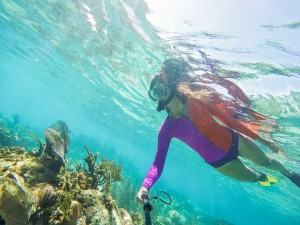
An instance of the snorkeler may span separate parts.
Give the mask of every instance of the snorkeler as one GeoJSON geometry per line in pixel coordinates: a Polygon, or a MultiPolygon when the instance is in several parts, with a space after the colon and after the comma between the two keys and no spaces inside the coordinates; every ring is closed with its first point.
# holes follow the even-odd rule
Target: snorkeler
{"type": "Polygon", "coordinates": [[[233,83],[223,78],[218,79],[209,74],[202,75],[202,78],[191,78],[189,75],[189,66],[184,60],[174,59],[169,59],[164,61],[160,74],[156,75],[151,81],[149,93],[149,97],[158,103],[157,111],[167,110],[168,116],[163,123],[159,130],[157,150],[154,161],[148,172],[136,197],[137,202],[142,202],[141,194],[147,194],[150,189],[159,178],[162,173],[168,150],[172,138],[177,138],[185,143],[194,150],[210,165],[221,173],[237,180],[248,182],[257,182],[263,186],[269,186],[278,182],[277,178],[260,172],[244,164],[240,158],[245,158],[250,160],[256,164],[280,172],[288,178],[300,188],[300,175],[288,169],[278,161],[268,156],[264,152],[253,140],[265,145],[270,148],[273,152],[279,152],[280,148],[271,140],[264,139],[258,135],[256,131],[259,130],[259,121],[268,119],[250,108],[250,101],[240,88],[233,83]],[[222,98],[222,95],[213,90],[212,86],[206,85],[210,83],[215,85],[218,84],[227,90],[234,98],[222,98]]]}

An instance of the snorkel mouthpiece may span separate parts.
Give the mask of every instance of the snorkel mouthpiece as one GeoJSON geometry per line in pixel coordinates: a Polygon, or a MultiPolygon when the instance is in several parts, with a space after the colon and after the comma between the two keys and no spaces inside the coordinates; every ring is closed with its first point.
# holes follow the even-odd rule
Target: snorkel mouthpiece
{"type": "Polygon", "coordinates": [[[156,110],[159,112],[165,109],[165,108],[171,101],[174,97],[174,92],[172,89],[171,92],[169,96],[166,100],[163,100],[159,101],[158,105],[156,110]]]}

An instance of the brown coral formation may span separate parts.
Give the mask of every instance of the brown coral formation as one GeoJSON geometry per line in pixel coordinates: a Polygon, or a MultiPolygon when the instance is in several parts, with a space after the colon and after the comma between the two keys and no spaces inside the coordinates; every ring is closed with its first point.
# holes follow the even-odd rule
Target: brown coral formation
{"type": "Polygon", "coordinates": [[[133,225],[133,222],[130,215],[129,214],[125,209],[121,208],[119,208],[119,211],[121,215],[122,219],[124,223],[124,225],[133,225]]]}
{"type": "Polygon", "coordinates": [[[34,200],[33,195],[30,191],[26,186],[24,182],[23,178],[16,173],[12,172],[8,172],[0,177],[0,215],[7,221],[6,224],[9,225],[25,225],[34,211],[34,200]]]}
{"type": "Polygon", "coordinates": [[[65,161],[65,156],[67,153],[68,148],[70,143],[69,132],[69,131],[68,127],[66,123],[62,121],[57,121],[55,124],[48,128],[44,131],[44,135],[46,140],[46,144],[45,153],[51,156],[51,158],[54,158],[57,162],[61,162],[63,164],[65,161]]]}
{"type": "MultiPolygon", "coordinates": [[[[66,168],[66,155],[70,141],[68,127],[64,122],[60,121],[44,131],[47,146],[37,152],[28,152],[25,148],[15,147],[5,147],[0,150],[0,215],[5,221],[7,225],[27,225],[32,224],[47,225],[45,224],[55,225],[59,224],[66,225],[83,225],[114,224],[121,225],[128,224],[131,219],[129,214],[123,209],[120,211],[117,207],[115,202],[109,194],[110,187],[113,182],[121,180],[121,167],[103,157],[100,163],[96,163],[99,153],[93,154],[87,149],[88,155],[85,159],[89,169],[87,170],[82,167],[78,167],[74,170],[66,168]]],[[[43,146],[40,139],[39,140],[40,146],[43,146]]]]}
{"type": "Polygon", "coordinates": [[[88,154],[84,159],[88,166],[88,171],[92,180],[92,188],[97,189],[98,189],[103,192],[109,192],[111,188],[111,184],[114,182],[123,180],[122,179],[121,174],[122,168],[119,164],[118,167],[113,161],[109,161],[104,157],[103,156],[101,161],[97,166],[96,162],[100,153],[97,152],[94,154],[91,153],[88,148],[86,144],[85,146],[86,150],[88,154]]]}

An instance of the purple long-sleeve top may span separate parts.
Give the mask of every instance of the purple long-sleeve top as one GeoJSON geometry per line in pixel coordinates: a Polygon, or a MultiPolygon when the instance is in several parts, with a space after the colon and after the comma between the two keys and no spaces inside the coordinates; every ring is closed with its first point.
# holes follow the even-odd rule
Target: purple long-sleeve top
{"type": "Polygon", "coordinates": [[[170,143],[172,138],[176,138],[184,142],[198,153],[206,162],[210,163],[215,162],[222,158],[226,153],[225,151],[209,142],[194,126],[186,117],[182,117],[175,119],[176,118],[167,117],[161,127],[159,131],[158,138],[158,142],[156,154],[154,161],[147,174],[144,180],[142,185],[146,187],[149,190],[158,179],[161,176],[164,166],[170,143]]]}

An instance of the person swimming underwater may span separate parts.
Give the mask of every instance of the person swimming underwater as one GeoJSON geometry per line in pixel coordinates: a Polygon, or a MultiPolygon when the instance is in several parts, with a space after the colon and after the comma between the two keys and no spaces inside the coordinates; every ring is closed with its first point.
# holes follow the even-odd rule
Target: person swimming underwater
{"type": "Polygon", "coordinates": [[[286,168],[283,164],[267,155],[255,142],[256,141],[267,146],[274,152],[279,152],[280,149],[276,143],[272,141],[264,139],[257,133],[259,121],[268,119],[250,108],[250,101],[240,88],[233,83],[223,78],[219,79],[210,74],[206,74],[199,78],[191,78],[187,75],[189,72],[189,67],[184,60],[176,59],[172,58],[164,61],[160,74],[156,75],[151,82],[148,94],[151,99],[158,103],[157,111],[165,110],[169,114],[159,129],[157,149],[154,161],[151,166],[136,196],[138,202],[142,203],[142,194],[147,194],[156,181],[158,180],[162,173],[170,143],[172,138],[176,138],[185,143],[199,154],[205,161],[209,165],[219,172],[234,179],[247,182],[257,182],[263,186],[269,186],[278,182],[278,179],[270,175],[260,172],[256,169],[251,168],[244,163],[241,158],[248,159],[256,164],[281,173],[288,178],[300,188],[300,175],[286,168]],[[231,101],[226,100],[209,86],[204,83],[219,84],[227,89],[231,96],[238,96],[231,101]],[[242,121],[241,112],[248,115],[248,121],[242,121]],[[250,125],[255,123],[255,127],[250,125]]]}

